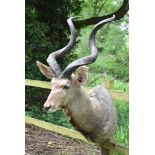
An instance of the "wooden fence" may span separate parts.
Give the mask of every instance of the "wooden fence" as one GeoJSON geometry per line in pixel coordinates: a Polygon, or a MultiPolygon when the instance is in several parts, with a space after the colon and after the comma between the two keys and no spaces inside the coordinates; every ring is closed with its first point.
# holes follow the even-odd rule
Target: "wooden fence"
{"type": "MultiPolygon", "coordinates": [[[[26,79],[25,81],[25,85],[28,86],[30,86],[42,88],[51,89],[51,83],[49,82],[34,80],[26,79]]],[[[113,98],[115,99],[127,101],[129,100],[129,97],[127,92],[122,92],[114,90],[109,90],[113,98]]],[[[107,84],[112,82],[110,81],[106,81],[106,80],[102,83],[107,83],[105,84],[107,87],[107,89],[111,88],[111,86],[109,87],[110,84],[107,84]]],[[[85,88],[88,89],[90,88],[85,88]]]]}
{"type": "MultiPolygon", "coordinates": [[[[71,138],[79,139],[83,141],[88,142],[81,134],[80,132],[76,131],[63,127],[49,123],[39,120],[29,117],[25,116],[25,122],[28,123],[32,124],[41,128],[47,129],[47,130],[61,134],[67,136],[71,138]]],[[[107,142],[102,146],[105,148],[110,150],[111,151],[121,153],[125,155],[128,155],[129,153],[129,148],[126,146],[120,145],[122,144],[118,144],[111,142],[107,142]]],[[[32,80],[26,79],[25,81],[25,85],[28,86],[38,87],[42,88],[51,89],[51,85],[50,82],[39,81],[37,80],[32,80]]],[[[128,101],[128,93],[122,92],[118,92],[113,90],[109,90],[113,98],[116,99],[128,101]]]]}

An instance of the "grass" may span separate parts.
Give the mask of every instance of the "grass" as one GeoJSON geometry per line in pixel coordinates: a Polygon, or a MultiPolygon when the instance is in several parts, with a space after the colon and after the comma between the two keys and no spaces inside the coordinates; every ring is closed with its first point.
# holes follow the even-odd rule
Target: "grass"
{"type": "Polygon", "coordinates": [[[117,90],[127,92],[129,91],[129,87],[128,83],[122,82],[118,80],[114,80],[114,90],[117,90]]]}
{"type": "Polygon", "coordinates": [[[128,144],[129,146],[129,106],[128,102],[116,100],[114,101],[117,111],[118,119],[118,123],[116,132],[114,136],[114,140],[115,142],[123,144],[127,146],[128,144]]]}

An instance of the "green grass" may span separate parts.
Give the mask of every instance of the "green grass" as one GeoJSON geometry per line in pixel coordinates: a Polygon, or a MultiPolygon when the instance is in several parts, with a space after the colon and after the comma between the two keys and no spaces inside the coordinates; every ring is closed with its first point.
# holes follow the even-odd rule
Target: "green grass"
{"type": "Polygon", "coordinates": [[[26,111],[25,114],[26,116],[30,116],[30,117],[45,121],[50,123],[66,127],[72,129],[74,129],[74,127],[73,127],[65,116],[62,110],[57,111],[53,113],[50,113],[49,111],[49,113],[43,110],[43,106],[41,105],[38,106],[34,105],[35,106],[31,106],[29,109],[29,111],[26,111]]]}
{"type": "Polygon", "coordinates": [[[114,102],[116,107],[118,118],[118,123],[116,132],[114,136],[114,138],[115,142],[120,143],[125,145],[129,145],[129,106],[128,102],[116,100],[114,102]]]}

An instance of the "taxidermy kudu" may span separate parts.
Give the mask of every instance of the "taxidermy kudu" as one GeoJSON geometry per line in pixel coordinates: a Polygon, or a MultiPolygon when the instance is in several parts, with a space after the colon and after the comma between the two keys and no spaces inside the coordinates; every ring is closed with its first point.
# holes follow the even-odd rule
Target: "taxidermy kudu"
{"type": "MultiPolygon", "coordinates": [[[[72,21],[75,17],[72,17],[67,20],[71,33],[71,37],[69,43],[63,48],[50,54],[47,59],[49,67],[45,65],[38,61],[37,60],[37,65],[40,69],[41,73],[51,80],[52,87],[49,95],[44,105],[45,109],[49,111],[55,111],[59,109],[63,109],[65,114],[76,129],[82,133],[87,139],[93,141],[101,146],[104,142],[112,137],[116,129],[117,119],[115,107],[113,106],[113,102],[112,98],[107,90],[103,86],[99,85],[93,88],[88,92],[81,86],[87,81],[88,77],[88,67],[84,66],[92,63],[96,61],[98,54],[98,50],[95,43],[95,37],[96,33],[101,26],[115,19],[114,14],[113,17],[104,20],[97,23],[91,32],[89,40],[89,45],[91,50],[91,54],[89,55],[74,61],[65,68],[62,72],[56,59],[63,56],[71,51],[71,50],[75,44],[76,40],[76,33],[74,25],[72,21]]],[[[105,155],[109,154],[107,149],[103,149],[102,146],[101,152],[105,155]]]]}

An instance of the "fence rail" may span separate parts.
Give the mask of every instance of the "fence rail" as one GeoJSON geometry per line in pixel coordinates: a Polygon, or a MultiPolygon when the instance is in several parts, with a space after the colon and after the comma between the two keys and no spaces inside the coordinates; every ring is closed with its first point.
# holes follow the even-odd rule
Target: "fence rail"
{"type": "MultiPolygon", "coordinates": [[[[25,81],[25,85],[28,86],[30,86],[42,88],[51,89],[51,83],[49,82],[44,81],[34,80],[26,79],[25,81]]],[[[109,90],[113,98],[116,99],[127,101],[129,100],[129,96],[127,92],[121,92],[114,90],[109,90]]],[[[85,88],[88,89],[90,88],[85,88]]]]}
{"type": "MultiPolygon", "coordinates": [[[[54,132],[70,137],[70,138],[74,138],[79,139],[83,141],[88,142],[81,134],[80,132],[69,129],[56,125],[39,120],[26,116],[25,117],[25,122],[48,130],[54,132]]],[[[111,142],[108,142],[104,143],[103,147],[112,151],[124,154],[124,155],[128,155],[129,153],[129,148],[126,146],[120,145],[122,144],[118,144],[111,142]]],[[[35,80],[25,79],[25,84],[26,86],[30,86],[42,88],[51,89],[51,83],[49,82],[35,80]]],[[[128,101],[128,93],[115,91],[116,90],[109,90],[113,98],[116,99],[128,101]]],[[[88,88],[87,88],[85,89],[90,89],[88,88]]]]}

